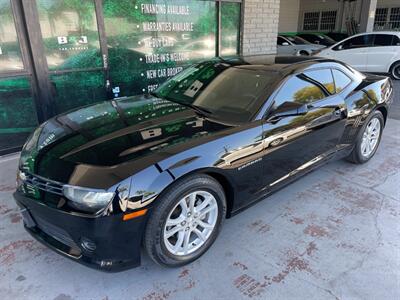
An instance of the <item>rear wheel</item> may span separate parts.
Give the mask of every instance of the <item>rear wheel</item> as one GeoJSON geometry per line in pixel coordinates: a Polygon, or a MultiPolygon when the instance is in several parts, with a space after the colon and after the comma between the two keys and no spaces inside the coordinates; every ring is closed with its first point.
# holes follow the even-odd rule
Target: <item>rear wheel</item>
{"type": "Polygon", "coordinates": [[[310,53],[304,50],[301,50],[299,53],[299,55],[304,56],[309,56],[310,54],[310,53]]]}
{"type": "Polygon", "coordinates": [[[150,257],[159,264],[170,267],[178,267],[189,263],[195,260],[205,253],[215,240],[219,232],[226,213],[226,202],[223,190],[219,183],[209,176],[205,175],[195,175],[184,179],[172,186],[158,200],[159,204],[155,208],[149,221],[146,228],[144,240],[144,245],[150,257]]]}
{"type": "Polygon", "coordinates": [[[399,61],[395,63],[394,63],[391,68],[390,72],[392,77],[397,80],[400,80],[400,61],[399,61]]]}
{"type": "Polygon", "coordinates": [[[383,129],[384,125],[384,119],[382,113],[379,111],[375,111],[367,120],[361,130],[356,141],[355,147],[352,152],[347,159],[352,162],[357,164],[361,164],[367,162],[373,157],[376,152],[380,142],[383,129]]]}

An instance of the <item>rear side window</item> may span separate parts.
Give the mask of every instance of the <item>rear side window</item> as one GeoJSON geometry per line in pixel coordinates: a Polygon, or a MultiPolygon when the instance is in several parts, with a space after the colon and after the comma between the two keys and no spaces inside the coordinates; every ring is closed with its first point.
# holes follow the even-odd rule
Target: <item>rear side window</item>
{"type": "Polygon", "coordinates": [[[332,75],[332,73],[330,69],[320,69],[322,70],[309,71],[305,72],[304,75],[317,82],[324,86],[326,89],[330,94],[334,94],[335,92],[335,88],[334,81],[332,75]]]}
{"type": "Polygon", "coordinates": [[[393,35],[385,34],[376,34],[375,37],[374,42],[374,46],[380,47],[383,46],[391,46],[392,44],[393,35]]]}
{"type": "Polygon", "coordinates": [[[392,44],[394,46],[400,46],[400,38],[398,36],[394,35],[393,37],[392,44]]]}
{"type": "Polygon", "coordinates": [[[308,77],[303,74],[299,74],[291,77],[284,85],[280,90],[275,98],[274,105],[273,109],[279,111],[280,108],[292,106],[294,103],[301,104],[305,104],[314,102],[322,99],[326,97],[326,95],[323,90],[308,77]]]}
{"type": "Polygon", "coordinates": [[[343,90],[346,86],[350,84],[352,80],[345,74],[342,72],[336,69],[333,69],[332,71],[335,83],[336,89],[336,93],[338,93],[343,90]]]}

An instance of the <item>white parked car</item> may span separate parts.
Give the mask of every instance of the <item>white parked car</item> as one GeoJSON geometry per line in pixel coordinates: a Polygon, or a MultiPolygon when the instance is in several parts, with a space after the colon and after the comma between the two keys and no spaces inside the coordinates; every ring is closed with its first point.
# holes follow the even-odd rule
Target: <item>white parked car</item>
{"type": "Polygon", "coordinates": [[[334,45],[316,52],[313,54],[321,57],[332,58],[342,61],[352,66],[359,71],[367,72],[390,73],[393,78],[400,80],[400,32],[373,32],[354,35],[334,45]]]}
{"type": "Polygon", "coordinates": [[[316,51],[321,49],[325,47],[325,46],[310,43],[303,39],[299,37],[295,36],[285,36],[279,35],[277,38],[277,53],[280,55],[312,55],[316,51]]]}

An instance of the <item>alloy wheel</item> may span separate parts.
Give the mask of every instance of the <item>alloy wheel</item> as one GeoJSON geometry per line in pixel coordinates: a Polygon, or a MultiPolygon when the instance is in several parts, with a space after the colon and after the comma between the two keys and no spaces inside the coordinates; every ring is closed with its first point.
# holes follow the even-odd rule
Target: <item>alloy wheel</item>
{"type": "Polygon", "coordinates": [[[164,227],[163,234],[164,243],[168,251],[173,255],[180,256],[191,254],[203,246],[210,237],[216,225],[218,217],[218,206],[217,201],[211,193],[204,191],[195,191],[183,197],[171,211],[169,214],[164,227]]]}
{"type": "Polygon", "coordinates": [[[366,158],[373,154],[378,144],[380,136],[381,130],[381,124],[378,118],[372,118],[369,122],[364,131],[362,140],[361,145],[361,155],[366,158]]]}

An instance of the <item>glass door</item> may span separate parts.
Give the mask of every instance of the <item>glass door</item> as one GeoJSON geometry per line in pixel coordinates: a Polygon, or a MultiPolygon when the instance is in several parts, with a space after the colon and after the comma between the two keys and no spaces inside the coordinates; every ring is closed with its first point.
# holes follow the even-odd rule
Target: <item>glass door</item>
{"type": "Polygon", "coordinates": [[[16,151],[21,147],[30,133],[38,124],[36,107],[35,108],[32,72],[26,49],[26,43],[21,25],[21,15],[16,1],[6,0],[0,0],[0,155],[16,151]]]}

